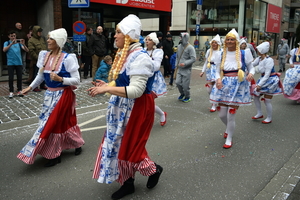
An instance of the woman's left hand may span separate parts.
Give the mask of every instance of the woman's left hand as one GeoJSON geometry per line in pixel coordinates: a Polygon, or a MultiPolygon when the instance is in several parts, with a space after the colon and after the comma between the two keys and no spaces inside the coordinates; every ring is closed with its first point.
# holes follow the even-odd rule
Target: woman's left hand
{"type": "Polygon", "coordinates": [[[92,87],[87,90],[89,93],[89,95],[93,97],[97,95],[98,94],[102,94],[107,92],[107,84],[104,84],[104,85],[92,87]]]}
{"type": "Polygon", "coordinates": [[[50,79],[54,81],[61,82],[62,81],[62,77],[58,76],[56,73],[52,72],[50,74],[50,79]]]}
{"type": "Polygon", "coordinates": [[[247,78],[247,81],[251,82],[253,79],[253,74],[250,73],[248,74],[246,80],[247,78]]]}

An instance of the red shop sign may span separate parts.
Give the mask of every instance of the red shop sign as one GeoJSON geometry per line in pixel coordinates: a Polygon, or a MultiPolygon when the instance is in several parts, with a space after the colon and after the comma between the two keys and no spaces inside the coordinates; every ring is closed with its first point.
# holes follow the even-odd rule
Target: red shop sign
{"type": "Polygon", "coordinates": [[[169,12],[171,12],[171,8],[172,0],[90,0],[90,2],[106,4],[121,6],[133,7],[138,8],[153,10],[169,12]]]}
{"type": "Polygon", "coordinates": [[[266,32],[279,33],[280,33],[281,17],[281,8],[273,5],[272,4],[268,4],[267,18],[266,25],[266,32]]]}

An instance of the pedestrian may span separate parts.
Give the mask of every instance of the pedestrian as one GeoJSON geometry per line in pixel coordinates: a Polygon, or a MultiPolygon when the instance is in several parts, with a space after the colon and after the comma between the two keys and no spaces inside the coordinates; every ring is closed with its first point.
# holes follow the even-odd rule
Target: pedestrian
{"type": "Polygon", "coordinates": [[[76,99],[75,94],[73,91],[80,82],[80,78],[78,70],[79,66],[76,55],[72,53],[70,54],[62,52],[62,49],[67,39],[67,33],[65,29],[61,28],[49,32],[47,42],[49,51],[42,50],[38,56],[37,66],[40,68],[36,77],[29,87],[23,89],[22,93],[26,94],[27,93],[45,80],[48,86],[48,90],[45,92],[43,104],[38,127],[33,136],[20,152],[17,157],[25,163],[28,164],[33,164],[37,153],[49,160],[44,166],[49,167],[53,166],[61,162],[61,154],[63,150],[75,148],[75,155],[79,155],[83,149],[81,147],[84,143],[80,129],[77,123],[76,111],[75,109],[76,99]]]}
{"type": "MultiPolygon", "coordinates": [[[[154,72],[154,81],[152,86],[152,90],[154,94],[155,97],[159,97],[167,93],[167,88],[164,77],[163,76],[160,70],[161,62],[162,62],[164,53],[162,49],[156,47],[156,46],[159,42],[159,41],[155,32],[153,32],[146,36],[145,41],[146,47],[144,48],[147,52],[148,54],[151,58],[153,62],[155,74],[154,72]]],[[[161,108],[155,104],[155,113],[159,114],[160,116],[160,125],[163,126],[167,123],[166,122],[167,113],[161,110],[161,108]]]]}
{"type": "Polygon", "coordinates": [[[225,40],[224,48],[223,50],[221,64],[217,66],[216,77],[216,83],[213,88],[210,95],[210,103],[219,103],[217,108],[219,116],[222,122],[226,125],[226,129],[224,133],[224,138],[226,138],[226,142],[222,147],[226,149],[231,148],[232,144],[232,139],[234,132],[236,121],[235,123],[236,112],[240,106],[251,105],[250,90],[249,83],[253,78],[253,74],[255,73],[255,69],[253,68],[252,61],[253,58],[249,52],[240,49],[239,40],[239,36],[235,29],[233,29],[226,35],[225,40]]]}
{"type": "Polygon", "coordinates": [[[103,35],[103,30],[102,26],[98,26],[96,30],[96,33],[92,35],[91,40],[92,50],[94,54],[93,53],[92,60],[92,77],[94,77],[97,70],[101,62],[106,54],[107,50],[106,43],[106,38],[104,34],[103,35]]]}
{"type": "MultiPolygon", "coordinates": [[[[33,78],[34,80],[39,70],[38,66],[37,65],[37,61],[39,53],[43,50],[47,50],[46,42],[45,39],[42,34],[43,29],[39,26],[37,25],[33,27],[32,32],[32,37],[29,39],[28,44],[29,53],[33,64],[34,71],[33,76],[34,74],[33,78]]],[[[45,82],[43,82],[40,84],[40,89],[38,88],[38,84],[36,88],[33,88],[34,93],[35,92],[39,92],[42,90],[39,90],[42,89],[46,90],[48,88],[45,86],[45,82]]]]}
{"type": "Polygon", "coordinates": [[[255,68],[257,73],[261,73],[261,77],[258,80],[256,86],[254,90],[254,102],[256,107],[257,113],[252,119],[259,119],[264,117],[262,113],[260,99],[263,94],[265,96],[262,99],[266,106],[267,118],[261,122],[264,124],[268,124],[272,122],[272,106],[271,101],[274,95],[282,94],[282,89],[278,86],[280,86],[280,74],[276,73],[274,66],[274,60],[266,54],[269,52],[270,45],[269,42],[262,42],[257,48],[258,53],[259,57],[258,57],[253,61],[253,65],[255,68]]]}
{"type": "Polygon", "coordinates": [[[295,48],[290,51],[290,57],[289,61],[290,67],[286,72],[285,77],[283,81],[283,83],[284,97],[289,99],[294,100],[298,103],[300,103],[300,49],[299,47],[300,43],[298,43],[298,47],[295,48]]]}
{"type": "Polygon", "coordinates": [[[281,72],[285,71],[285,69],[286,59],[288,58],[290,50],[289,49],[289,45],[288,47],[287,40],[284,38],[283,37],[280,41],[280,42],[277,49],[277,59],[279,62],[279,71],[277,72],[281,72]]]}
{"type": "Polygon", "coordinates": [[[122,185],[121,188],[111,195],[112,199],[119,199],[135,191],[134,182],[135,176],[135,172],[138,171],[144,176],[149,176],[146,186],[150,189],[155,187],[163,170],[163,168],[152,161],[148,155],[145,146],[154,122],[154,98],[151,93],[153,80],[154,69],[152,60],[139,44],[139,37],[141,28],[141,24],[140,20],[137,16],[130,14],[121,21],[116,27],[115,42],[117,47],[119,48],[117,53],[109,75],[109,84],[101,81],[94,86],[88,89],[92,97],[98,94],[107,92],[111,94],[108,107],[107,116],[107,128],[101,145],[97,155],[93,178],[98,179],[98,182],[108,184],[117,181],[122,185]]]}
{"type": "MultiPolygon", "coordinates": [[[[16,39],[22,39],[24,40],[24,44],[27,45],[28,41],[27,34],[23,31],[22,26],[23,25],[19,22],[18,21],[15,25],[16,28],[15,33],[16,35],[16,39]]],[[[21,51],[22,57],[22,73],[23,75],[27,75],[26,70],[26,51],[21,51]]]]}
{"type": "Polygon", "coordinates": [[[253,58],[256,58],[257,56],[256,50],[254,48],[252,44],[248,43],[248,38],[244,36],[243,38],[243,36],[239,39],[244,39],[247,45],[247,48],[249,48],[253,58]]]}
{"type": "Polygon", "coordinates": [[[140,42],[142,47],[143,47],[144,49],[145,45],[143,34],[143,30],[141,30],[141,33],[139,38],[139,42],[140,42]]]}
{"type": "Polygon", "coordinates": [[[162,41],[163,43],[163,33],[159,31],[157,33],[158,40],[159,38],[159,43],[156,45],[158,49],[159,48],[163,48],[162,41]]]}
{"type": "Polygon", "coordinates": [[[87,27],[84,35],[86,36],[86,41],[84,42],[82,42],[82,54],[81,58],[83,66],[84,75],[84,79],[87,79],[89,73],[90,73],[90,77],[92,77],[92,60],[93,52],[92,48],[91,39],[93,31],[94,30],[90,27],[87,27]]]}
{"type": "MultiPolygon", "coordinates": [[[[216,79],[216,66],[220,64],[221,52],[222,52],[221,45],[222,45],[221,40],[219,35],[217,34],[210,42],[210,49],[207,50],[205,55],[206,59],[202,69],[202,72],[199,74],[201,78],[206,72],[206,78],[207,84],[206,82],[205,86],[208,92],[208,94],[210,94],[213,86],[214,86],[216,79]]],[[[212,103],[212,107],[210,108],[210,112],[215,112],[216,110],[216,103],[212,103]]]]}
{"type": "Polygon", "coordinates": [[[191,101],[190,94],[190,83],[192,66],[193,64],[196,60],[196,54],[195,50],[193,46],[189,44],[189,35],[186,31],[185,33],[181,33],[181,43],[178,47],[176,60],[177,72],[176,71],[174,72],[176,77],[176,84],[178,88],[180,95],[177,99],[184,102],[188,102],[191,101]]]}
{"type": "Polygon", "coordinates": [[[206,40],[205,44],[206,52],[210,47],[210,43],[208,38],[207,41],[206,40]]]}
{"type": "MultiPolygon", "coordinates": [[[[30,52],[26,53],[26,62],[29,69],[28,74],[28,78],[27,80],[23,82],[23,84],[28,85],[33,81],[34,73],[33,63],[29,53],[30,52]]],[[[29,40],[32,36],[32,32],[33,26],[29,26],[29,31],[27,35],[27,41],[29,41],[29,40]]]]}
{"type": "Polygon", "coordinates": [[[168,34],[167,36],[166,34],[166,38],[162,43],[164,55],[162,63],[163,63],[164,69],[164,77],[166,78],[170,77],[171,73],[170,58],[171,57],[173,53],[173,49],[174,43],[172,39],[172,35],[171,34],[168,34]]]}
{"type": "Polygon", "coordinates": [[[171,70],[171,74],[169,84],[171,86],[173,86],[174,75],[176,67],[176,59],[177,51],[177,47],[173,47],[173,52],[174,52],[170,59],[171,70]]]}
{"type": "Polygon", "coordinates": [[[7,65],[9,77],[9,98],[13,98],[14,94],[14,71],[16,71],[17,79],[17,95],[22,97],[24,95],[21,93],[22,87],[22,71],[23,67],[22,62],[22,51],[27,52],[28,52],[28,49],[25,44],[25,40],[23,39],[16,39],[16,35],[15,31],[10,31],[8,34],[9,41],[4,42],[3,48],[3,52],[7,53],[6,54],[7,60],[7,65]]]}
{"type": "Polygon", "coordinates": [[[94,81],[101,80],[107,83],[108,83],[108,75],[111,67],[112,61],[112,57],[108,55],[106,56],[105,56],[103,60],[102,60],[98,69],[95,75],[94,80],[94,81]]]}

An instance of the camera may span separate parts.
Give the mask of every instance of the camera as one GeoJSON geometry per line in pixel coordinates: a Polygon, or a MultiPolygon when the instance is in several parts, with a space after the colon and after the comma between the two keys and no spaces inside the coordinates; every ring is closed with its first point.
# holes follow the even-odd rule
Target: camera
{"type": "Polygon", "coordinates": [[[16,39],[16,42],[20,43],[21,41],[21,39],[16,39]]]}

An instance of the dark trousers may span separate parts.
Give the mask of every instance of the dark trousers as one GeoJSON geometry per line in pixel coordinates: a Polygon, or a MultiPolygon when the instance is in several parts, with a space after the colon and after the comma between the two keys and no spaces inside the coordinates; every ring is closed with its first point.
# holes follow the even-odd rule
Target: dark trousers
{"type": "Polygon", "coordinates": [[[88,76],[89,70],[90,72],[90,77],[92,77],[92,64],[91,66],[92,62],[92,56],[82,56],[81,59],[82,59],[82,63],[84,63],[84,77],[88,76]]]}
{"type": "Polygon", "coordinates": [[[171,69],[170,60],[165,58],[163,58],[164,73],[164,77],[165,77],[171,74],[171,69]]]}
{"type": "Polygon", "coordinates": [[[21,65],[9,65],[11,66],[6,66],[8,67],[9,83],[9,90],[10,92],[14,92],[14,83],[13,85],[14,79],[14,72],[16,69],[17,81],[17,90],[20,91],[22,90],[22,78],[23,66],[21,65]]]}
{"type": "Polygon", "coordinates": [[[170,80],[169,85],[173,85],[174,75],[174,73],[175,69],[172,69],[171,72],[170,80]]]}

